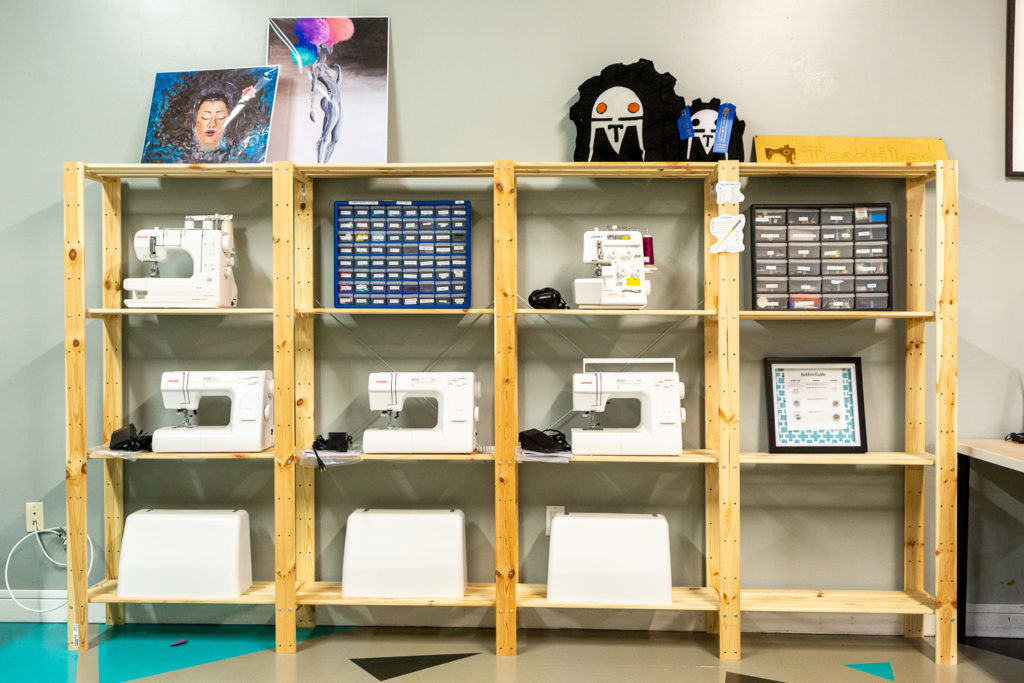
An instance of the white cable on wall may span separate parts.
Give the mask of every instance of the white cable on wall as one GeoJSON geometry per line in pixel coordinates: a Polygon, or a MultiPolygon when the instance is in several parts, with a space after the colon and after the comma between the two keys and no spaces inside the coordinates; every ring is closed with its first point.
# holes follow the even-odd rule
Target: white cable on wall
{"type": "MultiPolygon", "coordinates": [[[[40,534],[49,533],[58,536],[66,546],[66,530],[60,526],[41,530],[37,528],[32,532],[28,533],[13,546],[7,557],[4,569],[5,588],[16,605],[27,611],[35,613],[45,613],[63,608],[67,604],[67,600],[54,607],[43,609],[35,609],[27,606],[18,601],[9,585],[8,571],[10,562],[17,548],[26,540],[31,537],[35,537],[44,556],[56,566],[64,567],[68,565],[52,558],[42,545],[40,534]]],[[[87,574],[91,571],[94,559],[94,547],[91,538],[87,536],[89,551],[89,560],[87,574]]]]}

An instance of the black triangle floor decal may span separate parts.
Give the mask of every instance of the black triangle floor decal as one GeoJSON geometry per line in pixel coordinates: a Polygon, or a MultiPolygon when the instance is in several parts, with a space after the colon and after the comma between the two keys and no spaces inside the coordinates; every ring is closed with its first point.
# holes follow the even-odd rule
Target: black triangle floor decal
{"type": "Polygon", "coordinates": [[[770,679],[735,673],[731,672],[727,672],[725,680],[725,683],[785,683],[774,679],[770,679]]]}
{"type": "Polygon", "coordinates": [[[350,660],[380,681],[386,680],[468,657],[479,653],[461,653],[457,654],[423,655],[361,658],[354,658],[350,660]]]}

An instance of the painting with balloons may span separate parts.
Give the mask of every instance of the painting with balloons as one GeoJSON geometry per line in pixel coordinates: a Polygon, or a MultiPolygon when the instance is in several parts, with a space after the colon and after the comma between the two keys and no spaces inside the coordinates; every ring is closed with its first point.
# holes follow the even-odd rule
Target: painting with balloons
{"type": "Polygon", "coordinates": [[[385,162],[387,154],[389,20],[385,17],[302,17],[269,19],[267,63],[279,67],[278,91],[272,119],[268,159],[326,163],[385,162]]]}

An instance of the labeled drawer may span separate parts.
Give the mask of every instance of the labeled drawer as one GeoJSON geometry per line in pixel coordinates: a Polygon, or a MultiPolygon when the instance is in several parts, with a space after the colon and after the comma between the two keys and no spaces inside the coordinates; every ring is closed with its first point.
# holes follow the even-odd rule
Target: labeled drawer
{"type": "Polygon", "coordinates": [[[789,294],[758,294],[754,300],[754,305],[757,310],[784,310],[788,309],[789,301],[789,294]]]}
{"type": "Polygon", "coordinates": [[[795,225],[819,225],[820,212],[818,208],[789,208],[787,211],[787,223],[792,226],[795,225]]]}
{"type": "Polygon", "coordinates": [[[755,244],[754,251],[756,259],[782,259],[787,258],[787,248],[785,244],[777,244],[769,243],[767,244],[755,244]]]}
{"type": "Polygon", "coordinates": [[[755,291],[758,293],[786,293],[788,290],[788,277],[777,277],[768,276],[764,277],[755,277],[755,291]]]}
{"type": "Polygon", "coordinates": [[[822,294],[796,293],[790,295],[789,300],[789,306],[790,310],[816,310],[821,308],[822,294]]]}
{"type": "Polygon", "coordinates": [[[771,227],[759,226],[755,226],[754,231],[754,236],[755,242],[785,242],[787,238],[787,232],[784,226],[780,227],[770,226],[771,227]]]}
{"type": "Polygon", "coordinates": [[[859,207],[854,207],[854,222],[858,224],[871,223],[888,223],[888,211],[887,207],[881,206],[861,206],[859,207]]]}
{"type": "Polygon", "coordinates": [[[781,226],[786,224],[786,209],[782,208],[756,208],[751,211],[752,216],[751,219],[752,224],[756,226],[781,226]]]}
{"type": "Polygon", "coordinates": [[[887,268],[888,262],[884,259],[865,259],[855,261],[855,271],[857,275],[883,275],[887,274],[887,268]]]}
{"type": "Polygon", "coordinates": [[[820,252],[821,248],[819,243],[800,243],[798,244],[789,244],[787,253],[789,259],[816,259],[820,258],[820,252]]]}
{"type": "Polygon", "coordinates": [[[856,225],[854,228],[854,236],[856,241],[879,241],[888,239],[888,225],[883,224],[879,225],[856,225]]]}
{"type": "Polygon", "coordinates": [[[822,261],[822,277],[828,276],[849,275],[854,274],[854,260],[831,259],[822,261]]]}
{"type": "Polygon", "coordinates": [[[833,277],[823,277],[821,291],[827,293],[851,293],[855,291],[855,276],[835,276],[833,277]]]}
{"type": "Polygon", "coordinates": [[[856,242],[854,253],[855,258],[886,258],[888,255],[888,242],[862,242],[856,242]]]}
{"type": "Polygon", "coordinates": [[[788,242],[818,242],[820,239],[820,229],[816,226],[794,226],[787,229],[788,242]]]}
{"type": "Polygon", "coordinates": [[[817,276],[821,274],[821,262],[816,259],[793,259],[788,261],[788,271],[789,275],[808,276],[817,276]]]}
{"type": "Polygon", "coordinates": [[[855,306],[855,295],[851,293],[850,294],[841,293],[837,294],[822,294],[822,310],[853,310],[855,306]]]}
{"type": "Polygon", "coordinates": [[[801,277],[795,276],[789,278],[789,290],[791,294],[799,292],[804,293],[817,293],[822,291],[822,277],[801,277]]]}
{"type": "Polygon", "coordinates": [[[754,269],[755,275],[762,276],[768,275],[769,276],[774,275],[778,276],[787,275],[788,271],[788,261],[784,259],[778,260],[756,260],[754,269]]]}
{"type": "Polygon", "coordinates": [[[855,291],[863,293],[886,293],[888,290],[888,276],[857,276],[856,279],[855,291]]]}
{"type": "Polygon", "coordinates": [[[821,246],[821,259],[848,259],[853,258],[855,254],[854,243],[850,242],[837,242],[821,246]]]}
{"type": "Polygon", "coordinates": [[[822,226],[831,225],[848,225],[853,224],[853,208],[833,208],[825,207],[820,209],[820,222],[822,226]]]}
{"type": "Polygon", "coordinates": [[[852,225],[846,225],[844,226],[822,226],[820,229],[821,242],[847,242],[853,240],[854,228],[852,225]]]}

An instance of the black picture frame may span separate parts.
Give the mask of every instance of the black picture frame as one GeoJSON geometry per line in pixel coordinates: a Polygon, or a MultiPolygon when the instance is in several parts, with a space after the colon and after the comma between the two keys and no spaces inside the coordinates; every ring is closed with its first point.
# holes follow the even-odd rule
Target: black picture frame
{"type": "Polygon", "coordinates": [[[1014,131],[1014,76],[1016,63],[1015,54],[1015,26],[1017,22],[1017,16],[1015,10],[1015,0],[1007,0],[1006,80],[1005,101],[1005,177],[1024,177],[1024,160],[1015,168],[1014,161],[1014,147],[1024,148],[1024,129],[1014,131]]]}
{"type": "Polygon", "coordinates": [[[863,453],[867,451],[867,440],[864,407],[864,396],[860,357],[770,357],[764,359],[764,369],[769,449],[769,453],[863,453]],[[823,430],[790,430],[783,414],[779,414],[775,407],[787,401],[788,397],[777,395],[776,369],[821,367],[822,371],[846,368],[851,369],[849,404],[842,407],[852,413],[847,420],[852,429],[852,439],[847,439],[841,434],[833,436],[809,434],[800,436],[797,432],[811,432],[823,430]]]}

